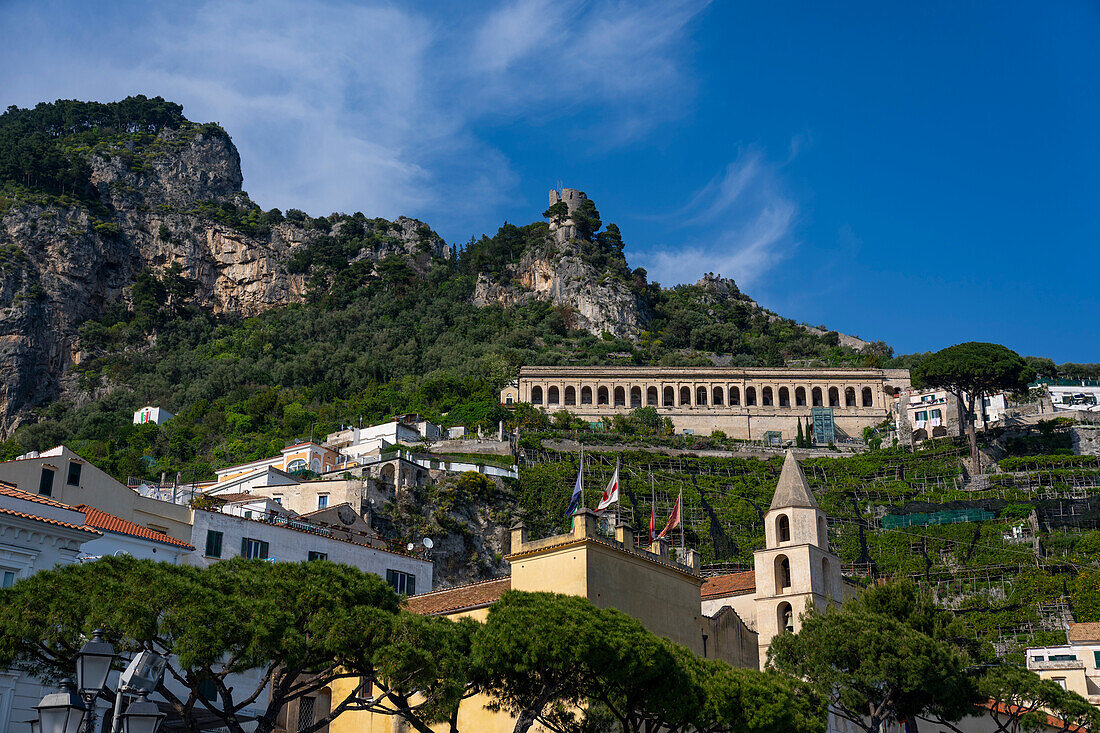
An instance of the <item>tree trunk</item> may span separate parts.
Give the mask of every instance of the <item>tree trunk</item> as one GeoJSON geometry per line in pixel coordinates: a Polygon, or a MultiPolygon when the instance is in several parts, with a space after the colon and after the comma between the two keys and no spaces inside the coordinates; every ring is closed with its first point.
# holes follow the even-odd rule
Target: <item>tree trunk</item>
{"type": "Polygon", "coordinates": [[[529,709],[524,709],[517,718],[513,733],[526,733],[532,727],[536,720],[536,716],[535,712],[529,709]]]}

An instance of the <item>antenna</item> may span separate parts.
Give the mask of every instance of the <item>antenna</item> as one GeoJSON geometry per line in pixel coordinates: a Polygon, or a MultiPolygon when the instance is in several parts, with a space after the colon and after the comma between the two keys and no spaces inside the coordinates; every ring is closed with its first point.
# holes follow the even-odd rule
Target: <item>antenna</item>
{"type": "Polygon", "coordinates": [[[434,546],[434,542],[432,539],[425,537],[422,541],[425,548],[431,550],[434,546]]]}

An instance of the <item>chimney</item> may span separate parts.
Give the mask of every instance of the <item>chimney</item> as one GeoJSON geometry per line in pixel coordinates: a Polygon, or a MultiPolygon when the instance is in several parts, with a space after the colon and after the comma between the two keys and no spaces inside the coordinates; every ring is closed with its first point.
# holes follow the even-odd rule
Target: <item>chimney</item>
{"type": "Polygon", "coordinates": [[[594,511],[588,508],[584,508],[577,511],[573,516],[572,535],[576,538],[593,538],[597,536],[597,517],[594,511]]]}
{"type": "Polygon", "coordinates": [[[517,521],[511,528],[511,546],[510,550],[512,554],[518,552],[527,541],[527,529],[525,525],[522,521],[517,521]]]}
{"type": "Polygon", "coordinates": [[[634,532],[632,526],[627,522],[621,520],[615,529],[615,539],[619,542],[623,544],[626,549],[634,549],[634,544],[633,540],[634,532]]]}
{"type": "Polygon", "coordinates": [[[656,540],[646,548],[647,552],[657,555],[663,558],[668,558],[668,545],[667,540],[661,538],[656,540]]]}

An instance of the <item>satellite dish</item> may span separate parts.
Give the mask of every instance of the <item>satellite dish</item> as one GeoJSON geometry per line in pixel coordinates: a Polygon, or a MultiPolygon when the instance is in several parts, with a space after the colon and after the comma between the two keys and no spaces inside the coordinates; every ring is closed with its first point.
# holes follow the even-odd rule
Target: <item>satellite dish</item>
{"type": "Polygon", "coordinates": [[[423,542],[424,547],[430,550],[434,547],[434,541],[429,538],[424,538],[422,542],[423,542]]]}
{"type": "Polygon", "coordinates": [[[407,544],[407,551],[412,551],[414,548],[414,544],[410,542],[410,543],[407,544]]]}

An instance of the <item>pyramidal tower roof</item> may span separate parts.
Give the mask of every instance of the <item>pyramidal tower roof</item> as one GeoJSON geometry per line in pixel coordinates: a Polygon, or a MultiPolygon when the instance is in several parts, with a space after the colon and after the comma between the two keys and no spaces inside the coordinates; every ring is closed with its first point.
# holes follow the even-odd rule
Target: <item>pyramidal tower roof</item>
{"type": "Polygon", "coordinates": [[[773,499],[770,506],[771,510],[793,507],[819,508],[808,485],[802,470],[791,449],[786,454],[781,473],[773,499]]]}

